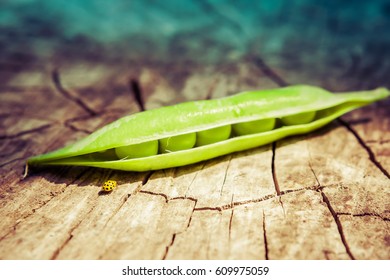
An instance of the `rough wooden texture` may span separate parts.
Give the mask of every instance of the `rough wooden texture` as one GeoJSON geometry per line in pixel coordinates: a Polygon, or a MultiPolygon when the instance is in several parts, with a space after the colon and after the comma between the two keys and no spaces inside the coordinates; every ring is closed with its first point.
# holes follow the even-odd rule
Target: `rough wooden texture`
{"type": "MultiPolygon", "coordinates": [[[[135,64],[126,66],[83,63],[70,63],[57,68],[33,67],[8,74],[1,84],[0,123],[0,196],[0,258],[5,259],[390,259],[390,191],[389,187],[390,155],[390,123],[389,99],[353,112],[314,133],[278,141],[273,144],[184,167],[144,173],[122,172],[89,168],[63,167],[37,169],[25,179],[21,179],[26,158],[58,148],[81,137],[121,116],[138,111],[143,107],[136,100],[134,92],[140,92],[146,109],[154,108],[187,100],[221,97],[248,89],[272,88],[289,83],[309,83],[327,87],[332,90],[343,90],[349,87],[340,80],[324,79],[288,70],[277,63],[268,65],[262,60],[249,59],[236,64],[207,66],[180,64],[135,64]],[[109,195],[98,194],[102,183],[108,179],[117,180],[119,187],[109,195]]],[[[6,72],[12,68],[4,66],[1,71],[6,72]]]]}

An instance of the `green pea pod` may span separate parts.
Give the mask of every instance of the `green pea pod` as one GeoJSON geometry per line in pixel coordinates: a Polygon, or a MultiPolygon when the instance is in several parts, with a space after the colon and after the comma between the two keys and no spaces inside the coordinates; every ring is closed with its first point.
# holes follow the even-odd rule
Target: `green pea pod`
{"type": "Polygon", "coordinates": [[[244,92],[233,96],[212,100],[188,102],[133,114],[119,119],[71,145],[55,151],[28,159],[28,165],[67,165],[88,166],[133,171],[155,170],[191,164],[223,155],[264,145],[291,135],[303,134],[316,130],[349,111],[389,96],[389,91],[384,88],[367,91],[334,94],[317,87],[301,85],[275,89],[244,92]]]}

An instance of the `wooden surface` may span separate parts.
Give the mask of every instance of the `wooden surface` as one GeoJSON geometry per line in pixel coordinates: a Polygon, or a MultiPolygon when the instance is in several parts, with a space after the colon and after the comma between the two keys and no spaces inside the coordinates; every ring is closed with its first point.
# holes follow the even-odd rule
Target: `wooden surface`
{"type": "MultiPolygon", "coordinates": [[[[205,66],[185,63],[168,64],[134,63],[130,65],[88,63],[64,63],[59,66],[36,65],[26,68],[15,65],[2,65],[0,92],[0,199],[0,259],[390,259],[390,128],[389,99],[353,112],[314,133],[278,141],[273,144],[184,167],[144,173],[122,172],[90,168],[58,167],[35,170],[22,181],[25,160],[30,156],[53,150],[81,138],[98,128],[122,116],[145,109],[150,109],[187,100],[223,97],[247,89],[273,88],[286,84],[306,83],[323,86],[331,90],[340,91],[358,87],[340,76],[320,77],[314,73],[288,69],[276,61],[265,62],[256,58],[249,58],[233,64],[205,66]],[[101,186],[106,179],[117,180],[119,187],[108,196],[99,194],[101,186]],[[143,103],[136,102],[136,91],[141,94],[143,103]]],[[[328,70],[337,74],[337,68],[328,70]]]]}

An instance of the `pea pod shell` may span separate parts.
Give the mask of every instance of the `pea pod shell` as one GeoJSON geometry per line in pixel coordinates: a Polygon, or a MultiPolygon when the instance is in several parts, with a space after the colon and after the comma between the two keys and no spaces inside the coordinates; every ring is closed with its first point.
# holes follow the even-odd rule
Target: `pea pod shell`
{"type": "Polygon", "coordinates": [[[303,85],[298,85],[282,88],[257,91],[250,91],[219,99],[189,102],[138,113],[118,119],[75,143],[56,151],[30,158],[27,164],[34,165],[44,164],[51,165],[71,165],[90,166],[123,170],[140,171],[153,170],[186,165],[230,153],[252,148],[272,142],[291,135],[307,133],[323,126],[345,113],[389,96],[389,91],[384,88],[368,91],[333,94],[321,88],[303,85]],[[263,119],[278,118],[313,111],[327,113],[306,124],[283,126],[270,131],[236,137],[212,144],[181,151],[140,158],[105,161],[96,161],[84,156],[92,153],[145,142],[209,129],[226,125],[263,119]]]}

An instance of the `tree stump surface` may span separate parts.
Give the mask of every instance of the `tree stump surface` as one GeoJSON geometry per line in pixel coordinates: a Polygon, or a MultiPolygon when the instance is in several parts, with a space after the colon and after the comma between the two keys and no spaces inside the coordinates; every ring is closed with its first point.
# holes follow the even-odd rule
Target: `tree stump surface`
{"type": "MultiPolygon", "coordinates": [[[[281,140],[272,144],[183,167],[150,172],[124,172],[94,168],[64,167],[39,168],[22,180],[26,158],[47,152],[71,143],[124,115],[185,101],[227,96],[244,90],[274,88],[287,84],[305,83],[322,86],[333,91],[344,91],[354,87],[341,79],[326,79],[308,71],[303,73],[285,67],[276,61],[266,64],[262,60],[244,59],[235,63],[204,65],[180,63],[140,63],[126,66],[106,63],[63,63],[58,67],[5,65],[1,66],[0,105],[0,197],[0,259],[390,259],[390,190],[389,186],[390,158],[390,120],[389,99],[354,111],[313,133],[281,140]],[[98,194],[102,185],[108,179],[118,181],[118,188],[109,195],[98,194]],[[135,93],[139,93],[144,101],[138,102],[135,93]]],[[[338,73],[336,68],[327,71],[338,73]]]]}

